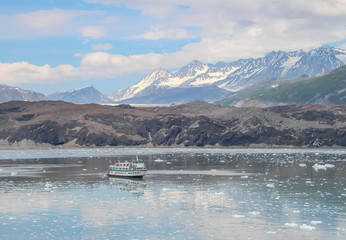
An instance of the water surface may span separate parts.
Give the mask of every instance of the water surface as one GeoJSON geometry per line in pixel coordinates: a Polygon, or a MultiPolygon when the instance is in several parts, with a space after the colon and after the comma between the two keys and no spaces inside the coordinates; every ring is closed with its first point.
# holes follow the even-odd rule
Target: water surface
{"type": "Polygon", "coordinates": [[[45,150],[0,151],[0,233],[1,239],[346,239],[346,150],[302,150],[192,149],[83,149],[56,150],[45,150]],[[106,172],[110,162],[134,159],[137,155],[144,160],[149,171],[142,181],[125,179],[107,178],[106,172]]]}

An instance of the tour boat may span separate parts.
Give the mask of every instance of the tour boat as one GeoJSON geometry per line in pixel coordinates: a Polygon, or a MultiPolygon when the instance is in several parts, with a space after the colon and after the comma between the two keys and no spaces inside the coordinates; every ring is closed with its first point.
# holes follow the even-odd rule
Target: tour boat
{"type": "Polygon", "coordinates": [[[137,161],[133,161],[129,162],[127,161],[120,163],[111,164],[108,171],[107,175],[111,177],[121,177],[138,178],[142,178],[145,174],[147,170],[143,160],[135,160],[137,161]]]}

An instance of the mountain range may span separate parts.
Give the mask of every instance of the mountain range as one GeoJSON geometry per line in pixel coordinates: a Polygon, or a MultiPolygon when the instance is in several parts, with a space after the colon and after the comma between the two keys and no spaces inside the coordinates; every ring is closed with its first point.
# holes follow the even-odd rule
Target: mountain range
{"type": "Polygon", "coordinates": [[[132,103],[157,103],[188,102],[196,99],[200,100],[211,101],[218,99],[232,92],[236,92],[249,87],[257,83],[267,79],[280,79],[278,78],[292,79],[304,76],[312,76],[318,74],[324,73],[332,69],[338,68],[346,63],[346,50],[324,46],[313,50],[307,51],[300,50],[298,51],[286,52],[282,51],[272,52],[262,58],[252,59],[242,59],[229,63],[205,64],[195,60],[175,73],[170,72],[164,69],[160,69],[148,75],[136,84],[128,88],[117,91],[108,97],[117,102],[132,103]],[[184,96],[177,99],[174,93],[180,93],[184,91],[184,96]]]}
{"type": "Polygon", "coordinates": [[[43,94],[34,91],[26,90],[16,87],[12,87],[4,85],[0,85],[0,103],[11,101],[44,101],[42,100],[64,101],[74,103],[84,104],[91,103],[102,103],[100,104],[114,103],[113,101],[92,86],[85,87],[77,89],[60,91],[54,93],[47,96],[43,94]]]}
{"type": "Polygon", "coordinates": [[[346,65],[344,65],[327,73],[312,77],[306,77],[295,79],[272,79],[263,81],[245,89],[232,93],[216,102],[219,104],[226,105],[231,105],[241,107],[266,107],[278,105],[285,105],[301,103],[331,105],[346,105],[346,65]]]}
{"type": "MultiPolygon", "coordinates": [[[[265,57],[257,58],[242,59],[229,63],[221,62],[214,64],[206,64],[196,60],[193,61],[176,72],[171,72],[164,69],[159,69],[149,74],[143,78],[136,84],[124,89],[116,91],[107,96],[103,94],[91,86],[78,89],[57,92],[47,96],[38,93],[4,85],[0,85],[0,102],[4,102],[14,100],[37,101],[44,100],[59,100],[76,103],[129,103],[152,104],[166,104],[190,102],[196,100],[201,100],[209,102],[213,102],[231,96],[235,96],[234,93],[242,93],[237,95],[239,97],[248,89],[252,89],[255,85],[259,90],[261,85],[266,86],[272,81],[281,81],[280,85],[296,82],[296,78],[313,76],[326,73],[331,70],[343,66],[346,62],[346,51],[328,46],[324,46],[319,48],[308,51],[301,50],[289,52],[279,51],[275,51],[268,53],[265,57]]],[[[222,103],[237,104],[232,100],[226,100],[222,103]]]]}
{"type": "Polygon", "coordinates": [[[45,95],[33,91],[25,90],[16,87],[12,87],[5,85],[0,85],[0,103],[16,100],[23,101],[37,101],[44,100],[46,99],[45,95]]]}

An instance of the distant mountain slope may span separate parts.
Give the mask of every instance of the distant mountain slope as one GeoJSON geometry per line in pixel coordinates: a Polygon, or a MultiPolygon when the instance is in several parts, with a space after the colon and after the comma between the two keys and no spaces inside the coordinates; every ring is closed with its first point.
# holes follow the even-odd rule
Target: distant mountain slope
{"type": "Polygon", "coordinates": [[[135,104],[148,103],[163,104],[180,103],[184,103],[193,101],[197,99],[203,99],[207,101],[212,102],[218,100],[220,97],[225,96],[229,93],[228,91],[221,89],[215,86],[196,87],[184,88],[164,88],[162,89],[155,86],[152,86],[145,89],[138,94],[134,97],[130,99],[125,99],[119,103],[130,103],[135,104]]]}
{"type": "Polygon", "coordinates": [[[346,105],[346,65],[341,67],[323,75],[310,78],[304,78],[296,80],[269,80],[253,86],[247,89],[229,95],[217,102],[225,105],[248,106],[265,106],[302,103],[336,105],[346,105]]]}
{"type": "Polygon", "coordinates": [[[58,100],[75,103],[113,103],[113,101],[108,98],[92,86],[88,86],[90,87],[85,87],[83,88],[70,90],[60,91],[47,96],[48,100],[58,100]]]}
{"type": "Polygon", "coordinates": [[[0,103],[17,100],[22,101],[35,101],[46,100],[46,99],[45,95],[33,91],[25,90],[22,89],[17,87],[12,87],[4,85],[0,85],[0,103]]]}
{"type": "MultiPolygon", "coordinates": [[[[235,92],[246,88],[266,79],[277,78],[297,78],[303,75],[311,76],[322,73],[341,66],[346,63],[346,50],[324,46],[307,52],[302,50],[298,51],[288,52],[279,51],[270,53],[263,58],[253,59],[242,59],[229,63],[205,64],[195,60],[179,70],[178,72],[172,73],[164,69],[160,69],[148,75],[136,84],[126,89],[118,90],[108,97],[117,102],[127,102],[131,103],[140,97],[144,103],[154,103],[164,101],[157,96],[165,97],[164,91],[172,93],[176,90],[186,89],[202,87],[201,90],[211,86],[230,92],[235,92]],[[150,97],[151,93],[150,89],[155,89],[156,98],[150,97]]],[[[192,100],[207,100],[211,98],[210,95],[206,96],[196,94],[192,100]]],[[[212,98],[222,97],[221,91],[217,91],[212,98]]]]}

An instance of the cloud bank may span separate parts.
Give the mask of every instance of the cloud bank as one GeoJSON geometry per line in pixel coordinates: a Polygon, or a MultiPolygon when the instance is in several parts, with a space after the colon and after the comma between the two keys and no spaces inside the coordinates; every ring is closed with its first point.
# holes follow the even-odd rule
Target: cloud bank
{"type": "Polygon", "coordinates": [[[146,73],[161,67],[166,68],[174,68],[182,66],[195,59],[205,62],[212,63],[219,61],[230,61],[242,58],[259,57],[273,50],[292,50],[314,48],[330,42],[339,42],[345,44],[346,34],[346,5],[344,0],[275,0],[245,0],[241,1],[231,0],[167,0],[163,1],[151,0],[84,0],[90,4],[102,4],[110,7],[120,6],[139,11],[138,19],[150,19],[147,26],[142,30],[141,34],[133,34],[129,24],[129,35],[125,38],[143,41],[155,41],[162,40],[173,41],[185,39],[199,39],[191,43],[187,43],[174,52],[159,51],[160,53],[151,52],[138,54],[125,55],[103,52],[115,48],[111,41],[117,38],[115,24],[124,26],[128,23],[118,16],[108,16],[105,11],[81,11],[56,9],[16,15],[7,19],[28,31],[52,34],[54,29],[63,29],[69,25],[76,26],[73,30],[69,30],[71,34],[85,40],[97,40],[110,43],[95,43],[91,45],[92,50],[97,51],[78,55],[81,59],[78,68],[68,64],[62,64],[55,67],[48,65],[38,66],[26,62],[6,63],[0,63],[0,83],[14,84],[25,83],[53,83],[67,81],[89,79],[114,79],[118,76],[140,72],[146,73]],[[85,24],[73,24],[79,17],[90,17],[94,21],[85,21],[85,24]]]}

